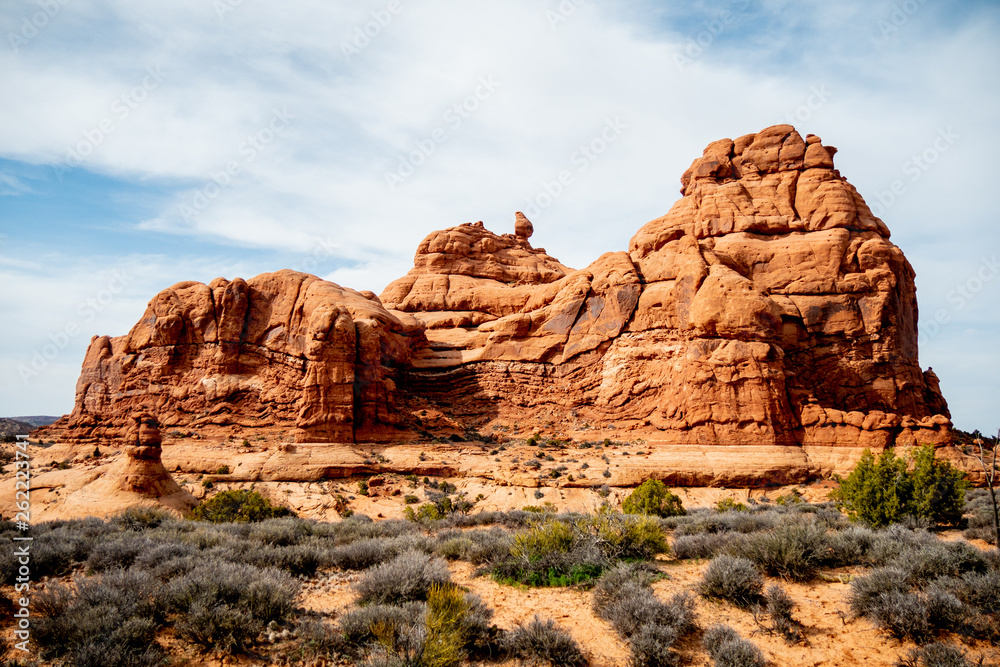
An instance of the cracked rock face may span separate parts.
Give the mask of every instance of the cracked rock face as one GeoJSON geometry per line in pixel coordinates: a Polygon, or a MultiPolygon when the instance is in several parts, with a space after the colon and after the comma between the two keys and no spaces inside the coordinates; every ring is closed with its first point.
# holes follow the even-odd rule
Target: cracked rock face
{"type": "Polygon", "coordinates": [[[299,440],[346,442],[405,437],[402,405],[437,404],[459,415],[514,420],[525,412],[544,410],[554,419],[572,414],[596,423],[625,423],[654,432],[650,439],[666,445],[860,447],[948,442],[951,422],[935,376],[918,365],[914,272],[886,228],[833,165],[834,150],[812,135],[802,138],[790,125],[778,125],[744,137],[714,141],[681,177],[682,195],[666,215],[644,225],[631,240],[627,251],[609,252],[581,271],[568,268],[528,241],[534,227],[521,213],[516,216],[514,234],[495,234],[476,222],[432,233],[418,246],[413,269],[378,296],[350,290],[302,273],[283,271],[246,280],[180,283],[154,297],[142,319],[127,336],[94,338],[84,362],[74,412],[54,427],[65,436],[95,438],[113,432],[133,409],[154,409],[166,426],[287,426],[299,440]]]}

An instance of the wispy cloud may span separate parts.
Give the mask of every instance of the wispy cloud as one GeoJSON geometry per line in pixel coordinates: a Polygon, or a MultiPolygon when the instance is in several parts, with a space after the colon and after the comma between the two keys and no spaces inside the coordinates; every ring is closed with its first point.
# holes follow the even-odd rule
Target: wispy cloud
{"type": "Polygon", "coordinates": [[[0,172],[0,196],[15,196],[33,192],[31,188],[25,183],[15,176],[0,172]]]}

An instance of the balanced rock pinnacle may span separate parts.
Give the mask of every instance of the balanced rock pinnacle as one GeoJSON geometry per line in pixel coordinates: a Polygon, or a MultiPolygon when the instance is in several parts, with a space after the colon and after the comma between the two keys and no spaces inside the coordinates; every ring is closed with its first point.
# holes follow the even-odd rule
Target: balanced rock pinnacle
{"type": "Polygon", "coordinates": [[[522,212],[519,211],[515,213],[515,235],[519,238],[527,239],[531,237],[533,233],[533,225],[522,212]]]}

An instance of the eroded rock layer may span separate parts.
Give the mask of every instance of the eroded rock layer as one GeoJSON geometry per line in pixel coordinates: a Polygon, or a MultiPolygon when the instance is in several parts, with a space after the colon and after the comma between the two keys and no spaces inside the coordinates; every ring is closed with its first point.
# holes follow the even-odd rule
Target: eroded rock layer
{"type": "Polygon", "coordinates": [[[119,438],[131,412],[142,409],[157,415],[164,427],[232,426],[288,428],[288,435],[303,440],[345,442],[383,437],[398,420],[395,377],[398,368],[407,366],[412,337],[420,337],[420,325],[413,320],[407,323],[386,311],[374,294],[352,291],[307,274],[285,270],[249,279],[217,279],[209,285],[185,281],[161,292],[150,302],[143,317],[126,336],[93,338],[78,381],[74,411],[52,426],[51,432],[84,439],[119,438]]]}
{"type": "Polygon", "coordinates": [[[913,269],[858,193],[833,167],[834,150],[812,135],[802,138],[791,126],[782,125],[736,139],[713,142],[682,177],[682,197],[666,215],[645,225],[631,240],[628,252],[607,253],[585,269],[557,277],[541,269],[514,272],[496,261],[492,248],[506,243],[534,255],[518,261],[534,268],[549,258],[528,246],[526,238],[494,235],[474,224],[434,233],[420,247],[412,272],[390,285],[380,297],[388,308],[413,314],[425,324],[428,346],[415,350],[405,387],[466,411],[516,414],[519,408],[545,406],[600,421],[630,420],[656,428],[656,440],[675,444],[880,446],[948,441],[950,420],[933,372],[921,372],[917,357],[917,311],[913,269]],[[436,248],[461,248],[460,258],[439,262],[436,248]]]}
{"type": "Polygon", "coordinates": [[[160,293],[128,336],[94,338],[83,366],[75,409],[52,430],[67,437],[99,438],[118,434],[128,414],[140,408],[156,414],[165,426],[225,425],[287,427],[299,441],[338,442],[407,438],[414,410],[430,404],[456,415],[515,421],[519,415],[544,410],[549,417],[647,430],[649,440],[663,445],[857,447],[949,441],[949,414],[932,371],[922,372],[917,359],[917,310],[913,270],[883,224],[832,164],[835,150],[782,124],[748,136],[711,143],[681,178],[683,196],[666,215],[641,227],[625,251],[606,253],[585,269],[572,270],[529,243],[533,224],[519,212],[513,234],[495,234],[476,222],[432,233],[418,247],[413,269],[375,298],[292,270],[209,284],[182,283],[160,293]]]}

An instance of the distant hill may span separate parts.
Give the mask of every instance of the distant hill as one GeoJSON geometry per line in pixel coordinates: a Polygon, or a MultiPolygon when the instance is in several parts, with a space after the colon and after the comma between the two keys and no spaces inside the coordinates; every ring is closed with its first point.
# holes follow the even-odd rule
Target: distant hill
{"type": "Polygon", "coordinates": [[[36,428],[43,426],[48,426],[56,421],[61,417],[57,416],[41,415],[39,416],[17,416],[8,418],[12,420],[26,423],[36,428]]]}
{"type": "Polygon", "coordinates": [[[13,419],[0,418],[0,436],[17,435],[28,434],[37,427],[27,422],[13,419]]]}

